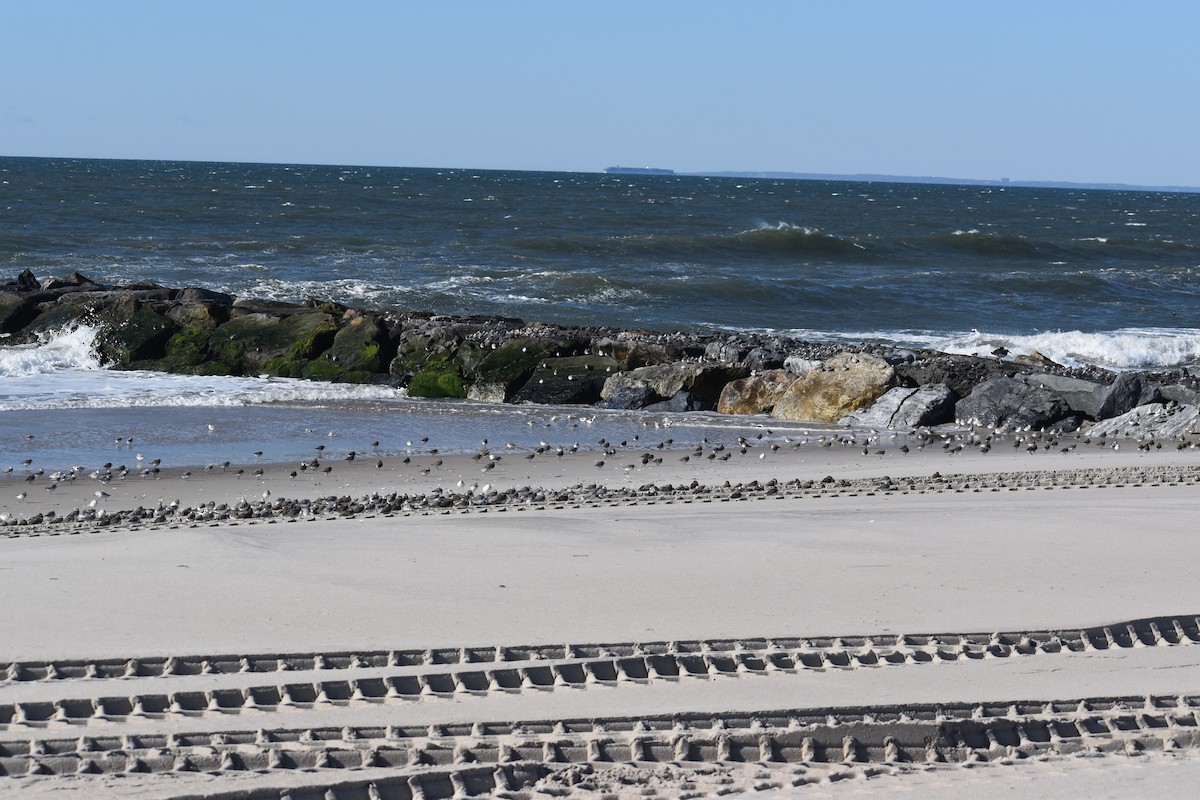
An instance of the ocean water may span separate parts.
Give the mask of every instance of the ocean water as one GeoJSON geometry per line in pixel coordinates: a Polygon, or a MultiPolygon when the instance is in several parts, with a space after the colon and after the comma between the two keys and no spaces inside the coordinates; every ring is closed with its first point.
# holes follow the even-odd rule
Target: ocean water
{"type": "MultiPolygon", "coordinates": [[[[299,302],[311,296],[357,306],[516,316],[527,320],[685,330],[771,331],[820,340],[876,341],[968,353],[1036,349],[1062,363],[1164,369],[1200,363],[1200,194],[724,178],[250,164],[0,158],[0,275],[14,276],[26,267],[42,278],[78,271],[100,282],[153,281],[299,302]]],[[[17,413],[112,413],[121,408],[233,408],[375,403],[412,407],[404,398],[378,396],[382,390],[251,380],[214,381],[114,373],[93,362],[86,330],[18,351],[0,344],[0,435],[7,434],[17,413]]]]}

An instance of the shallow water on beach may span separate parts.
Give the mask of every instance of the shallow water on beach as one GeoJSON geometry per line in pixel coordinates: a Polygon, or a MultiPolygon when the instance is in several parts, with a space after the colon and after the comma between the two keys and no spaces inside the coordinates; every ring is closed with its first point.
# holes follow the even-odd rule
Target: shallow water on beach
{"type": "Polygon", "coordinates": [[[484,446],[496,453],[520,457],[543,444],[599,452],[601,439],[643,451],[669,439],[676,450],[705,442],[735,444],[738,436],[774,441],[820,435],[834,426],[782,422],[768,417],[731,417],[708,413],[670,414],[595,410],[575,407],[519,407],[400,399],[387,401],[195,407],[94,408],[3,412],[0,445],[0,468],[14,466],[31,457],[35,467],[58,471],[78,464],[93,469],[107,463],[136,470],[159,458],[163,468],[204,466],[229,461],[233,464],[300,462],[314,457],[343,459],[350,450],[364,458],[477,452],[484,446]]]}

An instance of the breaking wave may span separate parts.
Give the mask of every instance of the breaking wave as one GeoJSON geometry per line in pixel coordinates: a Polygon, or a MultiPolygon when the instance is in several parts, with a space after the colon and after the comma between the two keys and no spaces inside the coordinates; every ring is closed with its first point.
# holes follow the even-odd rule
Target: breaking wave
{"type": "Polygon", "coordinates": [[[96,327],[82,326],[44,334],[36,343],[0,347],[0,411],[43,409],[156,407],[202,407],[239,406],[275,403],[319,403],[402,398],[405,392],[391,387],[329,383],[285,378],[261,377],[195,376],[142,371],[109,370],[103,365],[96,349],[96,327]]]}

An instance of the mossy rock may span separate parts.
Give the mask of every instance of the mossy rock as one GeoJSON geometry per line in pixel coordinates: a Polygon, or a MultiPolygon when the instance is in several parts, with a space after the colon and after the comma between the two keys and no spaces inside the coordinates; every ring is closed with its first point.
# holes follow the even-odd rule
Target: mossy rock
{"type": "Polygon", "coordinates": [[[312,361],[305,372],[307,376],[322,380],[358,382],[370,381],[372,375],[387,372],[389,363],[392,359],[392,347],[385,328],[375,315],[355,315],[346,320],[334,337],[326,351],[312,361]]]}
{"type": "Polygon", "coordinates": [[[192,374],[211,376],[226,376],[234,374],[231,366],[220,362],[210,361],[197,366],[194,370],[192,374]]]}
{"type": "Polygon", "coordinates": [[[438,359],[431,362],[423,369],[414,375],[407,388],[407,392],[410,397],[441,398],[467,398],[467,386],[456,365],[444,359],[438,359]]]}
{"type": "Polygon", "coordinates": [[[332,318],[323,312],[313,311],[277,317],[261,313],[252,313],[236,317],[216,328],[209,340],[209,355],[211,360],[228,365],[233,374],[293,374],[295,362],[306,362],[320,354],[332,344],[337,328],[332,318]],[[278,372],[271,373],[269,365],[275,366],[278,372]]]}
{"type": "Polygon", "coordinates": [[[481,352],[479,348],[468,349],[465,343],[460,350],[460,363],[464,365],[463,373],[470,381],[485,384],[503,386],[506,399],[525,383],[537,367],[546,359],[560,357],[575,349],[577,343],[545,338],[530,337],[517,339],[486,352],[476,362],[473,369],[467,369],[465,365],[481,352]]]}
{"type": "Polygon", "coordinates": [[[216,326],[210,324],[193,323],[177,331],[166,344],[161,370],[178,373],[191,372],[209,360],[209,340],[216,326]]]}
{"type": "Polygon", "coordinates": [[[309,379],[322,381],[333,382],[339,381],[342,377],[344,371],[336,364],[323,360],[318,359],[308,363],[302,370],[302,376],[309,379]]]}
{"type": "Polygon", "coordinates": [[[450,328],[436,328],[421,331],[402,331],[395,341],[396,353],[389,366],[388,370],[391,375],[402,378],[413,375],[422,370],[426,365],[435,360],[456,361],[462,339],[450,328]]]}

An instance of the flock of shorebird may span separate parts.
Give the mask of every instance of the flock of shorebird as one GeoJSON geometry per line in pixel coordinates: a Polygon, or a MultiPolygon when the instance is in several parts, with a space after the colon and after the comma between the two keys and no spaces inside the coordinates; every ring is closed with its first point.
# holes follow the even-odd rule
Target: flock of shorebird
{"type": "MultiPolygon", "coordinates": [[[[495,450],[486,438],[468,456],[485,475],[498,467],[507,454],[524,450],[524,458],[531,461],[543,455],[559,458],[582,451],[596,454],[592,466],[603,469],[611,464],[628,474],[640,468],[662,464],[665,454],[673,454],[678,462],[727,462],[735,455],[753,455],[762,460],[781,449],[826,448],[860,449],[863,456],[883,458],[889,454],[938,449],[951,456],[966,452],[987,453],[1003,443],[1032,454],[1055,451],[1068,455],[1083,445],[1119,450],[1123,444],[1144,452],[1163,449],[1165,443],[1179,450],[1198,447],[1195,437],[1181,436],[1166,440],[1149,438],[1123,439],[1103,433],[1093,436],[1083,432],[1060,433],[1033,430],[1001,431],[982,429],[938,430],[923,428],[906,433],[879,430],[810,432],[777,436],[770,428],[764,428],[749,435],[737,435],[728,443],[705,438],[694,444],[679,444],[671,437],[646,445],[637,434],[617,442],[601,436],[594,447],[582,447],[578,441],[564,445],[541,439],[536,446],[522,446],[510,440],[495,450]]],[[[126,480],[130,475],[156,480],[163,476],[161,458],[148,459],[141,453],[135,454],[135,467],[107,462],[95,469],[80,465],[47,474],[30,456],[2,471],[7,475],[23,470],[25,482],[32,485],[44,477],[48,483],[42,489],[50,493],[84,475],[101,485],[87,505],[93,509],[110,497],[104,486],[126,480]]],[[[334,457],[325,443],[314,445],[314,454],[287,472],[292,481],[306,473],[319,477],[334,472],[329,460],[338,457],[348,462],[374,458],[376,468],[383,469],[387,456],[376,439],[365,450],[348,450],[334,457]]],[[[412,464],[423,477],[445,466],[437,447],[430,447],[428,436],[407,440],[396,462],[403,467],[412,464]]],[[[236,466],[229,460],[205,465],[202,472],[232,472],[239,479],[247,475],[262,480],[266,474],[264,466],[236,466]]],[[[116,446],[133,447],[133,436],[116,436],[116,446]]],[[[29,488],[15,494],[18,504],[30,501],[29,488]]],[[[194,476],[192,470],[184,470],[177,475],[186,482],[194,476]]],[[[265,452],[256,449],[252,461],[260,462],[265,452]]],[[[27,435],[24,440],[32,443],[34,435],[27,435]]]]}

